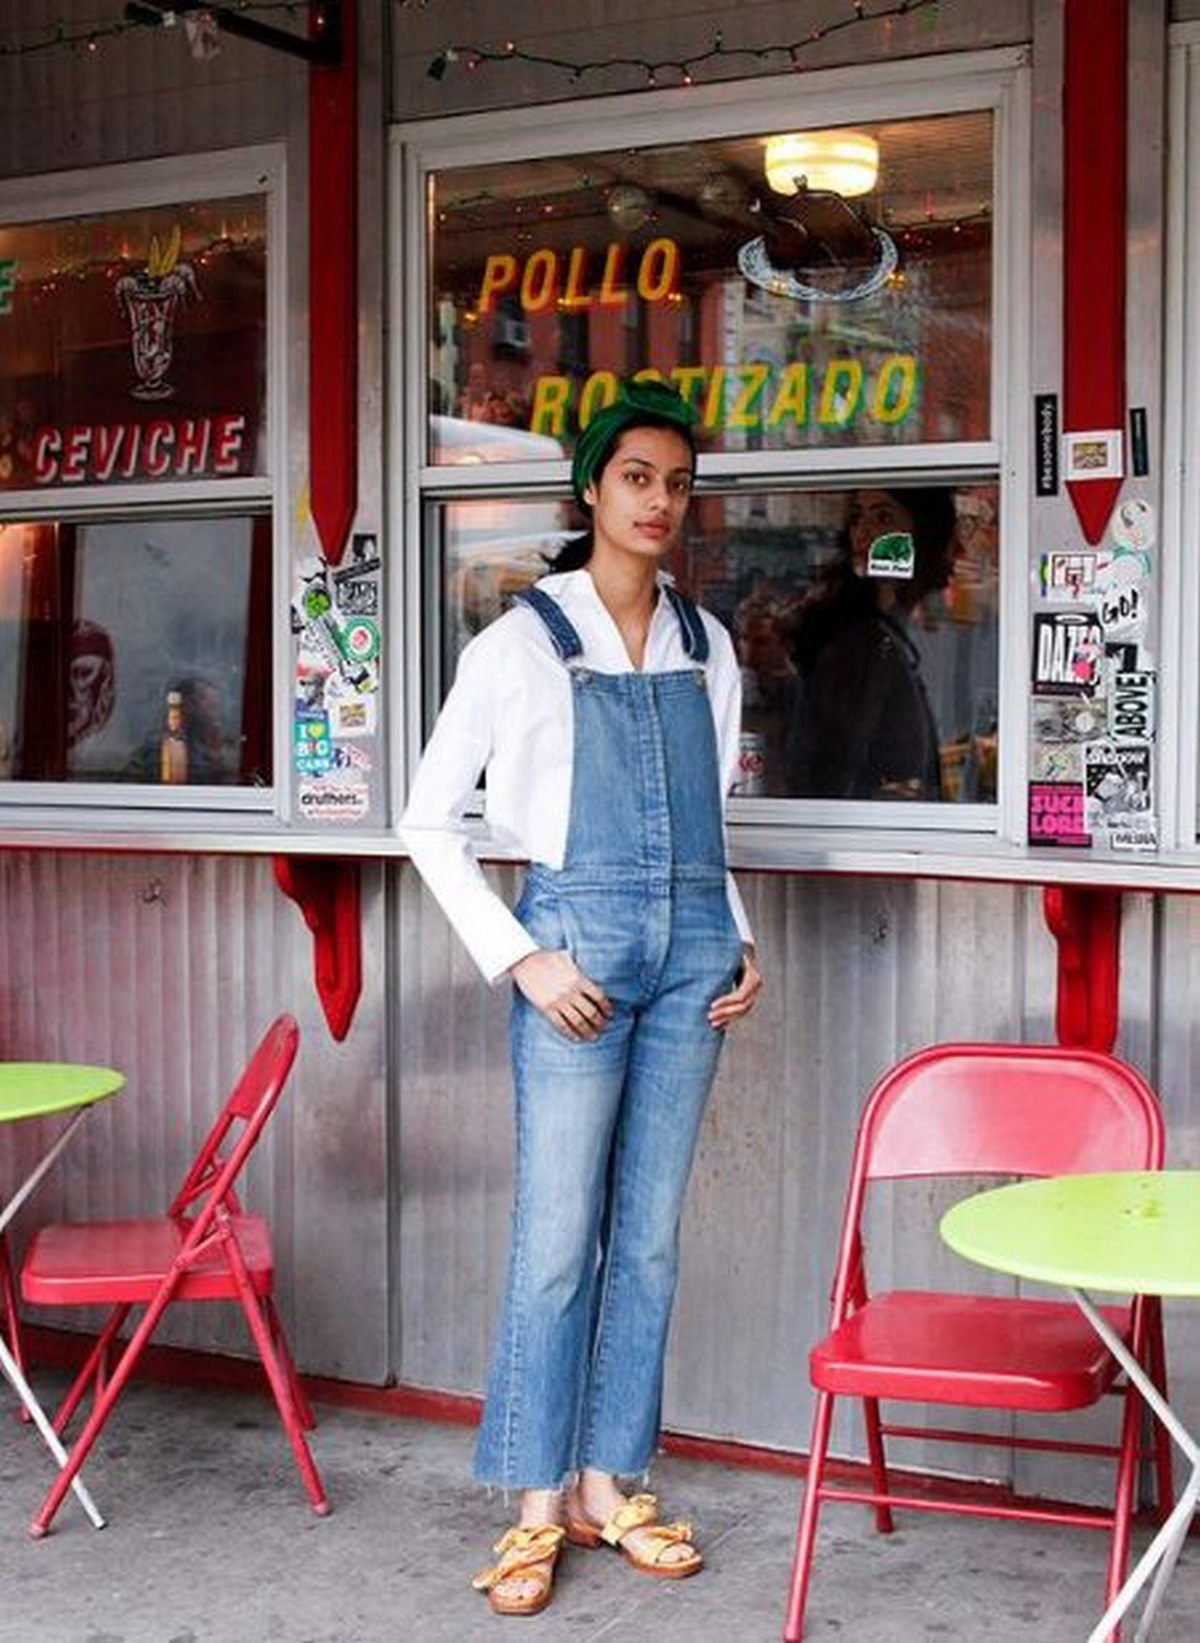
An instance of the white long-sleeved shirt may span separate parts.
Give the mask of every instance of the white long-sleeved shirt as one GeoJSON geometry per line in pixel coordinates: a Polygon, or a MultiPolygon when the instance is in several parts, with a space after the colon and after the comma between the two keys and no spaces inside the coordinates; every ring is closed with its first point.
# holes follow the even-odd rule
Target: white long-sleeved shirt
{"type": "MultiPolygon", "coordinates": [[[[475,796],[480,773],[486,770],[485,811],[488,838],[502,850],[558,870],[566,850],[573,766],[573,710],[570,678],[541,619],[524,604],[514,607],[471,641],[461,655],[455,680],[426,749],[400,825],[401,836],[418,869],[484,976],[493,983],[537,946],[484,877],[465,815],[475,796]]],[[[628,673],[634,668],[618,629],[599,597],[589,572],[584,569],[546,576],[537,585],[556,600],[580,637],[588,665],[600,673],[628,673]]],[[[705,673],[717,736],[723,792],[728,792],[737,764],[741,706],[739,670],[728,633],[714,617],[702,612],[711,647],[705,673]]],[[[678,616],[668,600],[660,595],[648,634],[643,671],[664,672],[694,666],[684,649],[678,616]]],[[[730,875],[729,906],[744,941],[752,939],[742,902],[730,875]]]]}

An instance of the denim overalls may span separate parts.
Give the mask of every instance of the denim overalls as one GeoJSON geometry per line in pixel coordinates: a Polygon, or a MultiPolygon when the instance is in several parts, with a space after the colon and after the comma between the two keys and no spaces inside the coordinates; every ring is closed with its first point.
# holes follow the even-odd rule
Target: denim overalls
{"type": "Polygon", "coordinates": [[[573,785],[562,870],[532,864],[515,914],[542,948],[567,950],[581,969],[604,988],[614,1014],[596,1041],[569,1042],[514,988],[511,1034],[517,1129],[516,1176],[509,1275],[476,1456],[476,1475],[485,1482],[517,1488],[555,1488],[581,1467],[632,1475],[647,1468],[658,1433],[664,1352],[677,1275],[679,1218],[694,1147],[723,1037],[706,1022],[710,1002],[732,986],[741,962],[741,942],[728,905],[717,741],[704,673],[709,641],[696,607],[668,588],[693,667],[664,673],[599,674],[586,667],[578,634],[554,600],[537,588],[524,596],[544,623],[571,677],[574,720],[573,785]]]}

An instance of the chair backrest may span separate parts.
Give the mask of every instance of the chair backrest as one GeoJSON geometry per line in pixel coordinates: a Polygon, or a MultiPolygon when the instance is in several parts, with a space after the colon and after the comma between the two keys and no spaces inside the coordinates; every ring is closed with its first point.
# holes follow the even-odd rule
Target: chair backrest
{"type": "Polygon", "coordinates": [[[859,1142],[862,1167],[868,1178],[987,1173],[1039,1176],[1102,1170],[1158,1168],[1163,1158],[1163,1129],[1158,1100],[1140,1074],[1119,1059],[1099,1052],[1057,1046],[950,1044],[928,1047],[905,1059],[882,1077],[868,1099],[860,1125],[859,1142]]]}
{"type": "Polygon", "coordinates": [[[867,1182],[875,1180],[954,1175],[1040,1176],[1123,1169],[1157,1169],[1163,1162],[1164,1134],[1158,1098],[1138,1072],[1113,1056],[1089,1050],[1055,1046],[955,1043],[922,1048],[886,1072],[870,1093],[860,1119],[834,1285],[834,1309],[837,1316],[862,1282],[860,1225],[867,1182]]]}
{"type": "Polygon", "coordinates": [[[299,1026],[290,1014],[282,1014],[269,1026],[239,1078],[195,1158],[168,1211],[173,1218],[192,1214],[207,1224],[220,1207],[236,1213],[241,1209],[234,1190],[236,1181],[280,1097],[298,1050],[299,1026]],[[206,1200],[201,1210],[196,1207],[202,1197],[206,1200]]]}

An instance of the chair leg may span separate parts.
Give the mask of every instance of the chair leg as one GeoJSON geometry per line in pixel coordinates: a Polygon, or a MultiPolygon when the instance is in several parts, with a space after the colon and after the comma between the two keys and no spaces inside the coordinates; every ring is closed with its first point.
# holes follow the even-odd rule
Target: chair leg
{"type": "MultiPolygon", "coordinates": [[[[1111,1605],[1124,1582],[1127,1568],[1133,1505],[1139,1461],[1141,1424],[1143,1412],[1142,1400],[1135,1387],[1128,1385],[1124,1395],[1114,1503],[1113,1525],[1105,1593],[1105,1606],[1111,1605]]],[[[1105,1643],[1120,1643],[1120,1626],[1113,1629],[1105,1643]]]]}
{"type": "MultiPolygon", "coordinates": [[[[879,1402],[874,1398],[863,1398],[863,1408],[867,1447],[873,1486],[876,1493],[886,1494],[888,1490],[888,1480],[884,1449],[880,1425],[879,1402]]],[[[895,1528],[891,1508],[885,1504],[875,1506],[876,1529],[882,1534],[891,1534],[895,1528]]]]}
{"type": "Polygon", "coordinates": [[[96,1339],[85,1361],[54,1414],[53,1425],[56,1432],[63,1433],[89,1387],[94,1385],[96,1396],[102,1388],[107,1356],[131,1309],[128,1304],[121,1304],[113,1309],[96,1339]]]}
{"type": "Polygon", "coordinates": [[[266,1318],[275,1350],[288,1381],[293,1402],[301,1425],[308,1431],[315,1429],[317,1423],[295,1367],[277,1310],[271,1297],[267,1296],[263,1302],[263,1311],[266,1318]]]}
{"type": "Polygon", "coordinates": [[[223,1239],[229,1264],[239,1291],[240,1301],[264,1366],[301,1477],[315,1511],[320,1515],[326,1515],[330,1509],[327,1497],[304,1434],[288,1377],[277,1355],[263,1306],[255,1292],[236,1239],[229,1235],[223,1239]]]}
{"type": "MultiPolygon", "coordinates": [[[[163,1286],[149,1305],[104,1384],[97,1385],[96,1396],[80,1433],[31,1523],[31,1533],[38,1538],[47,1532],[68,1488],[84,1462],[126,1382],[129,1378],[140,1352],[151,1336],[172,1296],[174,1283],[163,1286]]],[[[110,1318],[103,1334],[107,1337],[114,1318],[110,1318]]]]}
{"type": "Polygon", "coordinates": [[[834,1402],[833,1394],[818,1391],[815,1403],[806,1477],[797,1534],[784,1632],[784,1643],[800,1643],[814,1551],[817,1525],[834,1402]]]}

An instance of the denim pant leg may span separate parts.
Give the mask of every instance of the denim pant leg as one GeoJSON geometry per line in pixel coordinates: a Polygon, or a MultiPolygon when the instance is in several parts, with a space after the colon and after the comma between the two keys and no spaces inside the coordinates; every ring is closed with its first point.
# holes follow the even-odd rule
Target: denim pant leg
{"type": "Polygon", "coordinates": [[[695,1146],[724,1038],[706,1022],[710,1001],[729,986],[740,958],[740,944],[725,910],[722,891],[715,906],[692,907],[692,916],[677,917],[671,950],[657,993],[636,1020],[613,1152],[604,1257],[598,1294],[591,1368],[581,1423],[579,1465],[628,1476],[646,1471],[657,1440],[660,1420],[665,1349],[679,1266],[679,1223],[695,1146]]]}
{"type": "Polygon", "coordinates": [[[573,1044],[562,1037],[518,993],[513,1002],[511,1039],[517,1122],[516,1176],[507,1290],[496,1340],[474,1468],[479,1481],[518,1489],[557,1487],[577,1465],[578,1420],[590,1348],[599,1241],[611,1139],[621,1100],[631,1024],[629,1010],[619,1011],[596,1041],[573,1044]]]}

